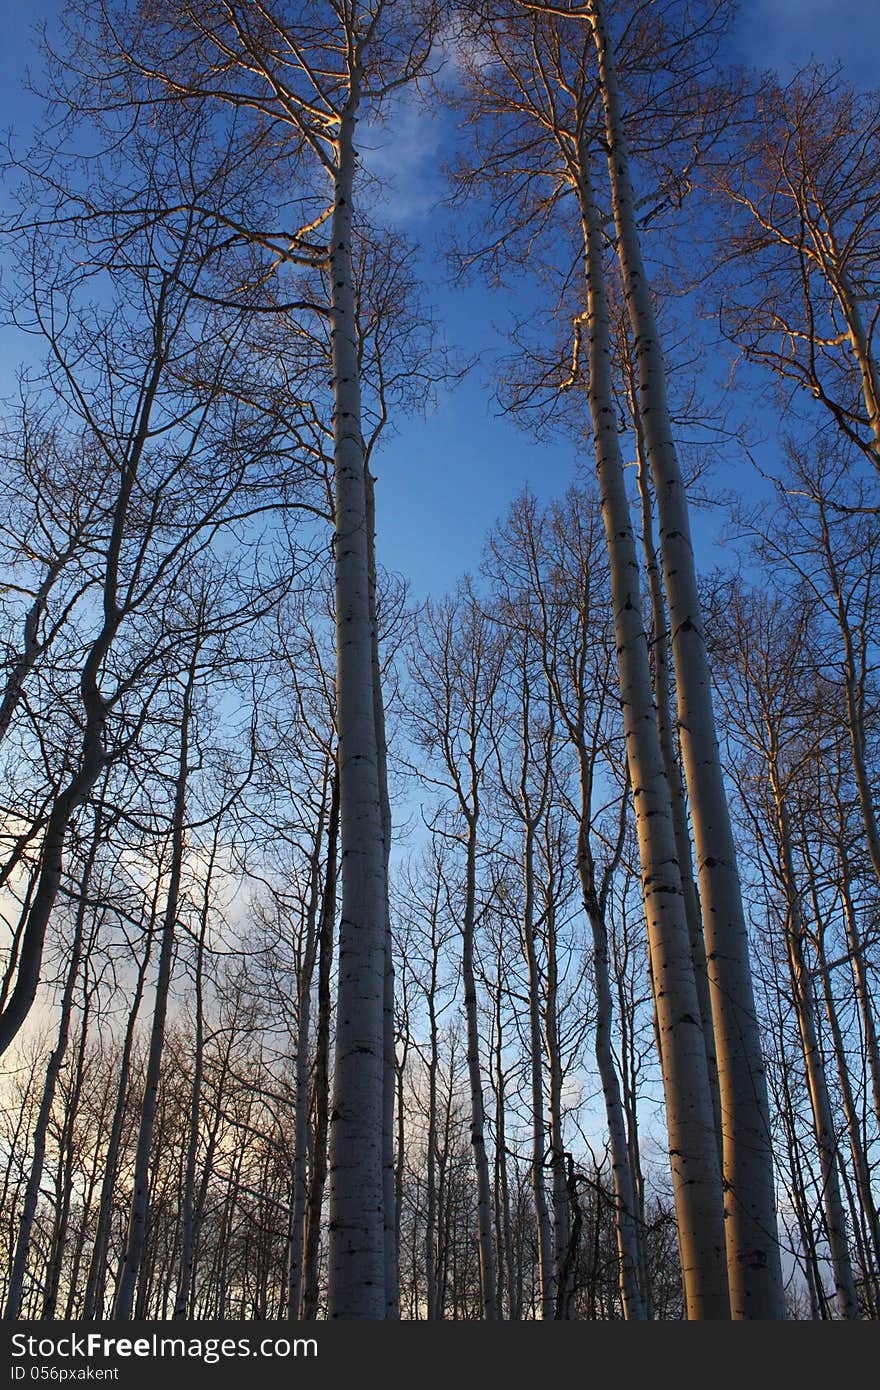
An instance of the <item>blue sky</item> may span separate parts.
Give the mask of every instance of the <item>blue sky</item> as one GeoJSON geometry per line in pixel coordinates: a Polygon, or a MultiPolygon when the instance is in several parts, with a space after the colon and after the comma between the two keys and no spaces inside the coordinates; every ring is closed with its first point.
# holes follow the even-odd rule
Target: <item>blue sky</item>
{"type": "MultiPolygon", "coordinates": [[[[453,290],[444,281],[435,239],[445,216],[435,208],[445,123],[410,108],[395,131],[393,150],[373,152],[372,161],[390,181],[388,209],[425,247],[426,291],[450,343],[482,360],[470,377],[441,399],[426,419],[399,420],[396,433],[376,458],[379,543],[383,564],[409,578],[418,597],[453,586],[460,573],[477,568],[484,534],[526,482],[543,498],[560,494],[576,475],[577,451],[568,443],[538,446],[499,413],[487,388],[493,353],[506,349],[501,330],[514,299],[509,292],[488,293],[476,286],[453,290]]],[[[874,82],[880,42],[880,0],[745,0],[729,43],[732,57],[752,65],[777,68],[784,76],[810,58],[842,64],[846,77],[862,86],[874,82]]],[[[0,46],[0,127],[26,133],[38,107],[21,89],[25,66],[39,72],[40,60],[33,43],[33,26],[45,20],[51,28],[61,8],[59,0],[33,0],[30,5],[2,0],[3,42],[0,46]]],[[[0,336],[0,393],[10,388],[20,348],[8,330],[0,336]]]]}

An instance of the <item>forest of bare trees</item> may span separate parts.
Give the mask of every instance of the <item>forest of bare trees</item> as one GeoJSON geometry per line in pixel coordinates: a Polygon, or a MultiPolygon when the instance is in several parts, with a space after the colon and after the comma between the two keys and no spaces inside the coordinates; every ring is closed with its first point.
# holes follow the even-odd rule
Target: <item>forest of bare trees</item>
{"type": "Polygon", "coordinates": [[[69,0],[42,37],[38,126],[10,137],[4,159],[2,316],[14,354],[0,421],[0,1054],[0,1294],[5,1320],[859,1320],[880,1318],[880,667],[880,94],[861,91],[835,66],[761,74],[732,61],[733,0],[69,0]],[[499,495],[480,556],[462,554],[458,584],[418,596],[382,553],[394,489],[383,485],[382,451],[406,419],[429,533],[433,411],[472,382],[528,442],[536,486],[499,495]],[[449,139],[432,176],[442,245],[422,246],[389,211],[371,144],[393,161],[400,113],[430,113],[449,139]],[[514,309],[491,361],[475,362],[444,325],[444,298],[425,284],[427,258],[457,292],[514,309]],[[569,453],[569,483],[553,497],[540,484],[545,449],[569,453]]]}

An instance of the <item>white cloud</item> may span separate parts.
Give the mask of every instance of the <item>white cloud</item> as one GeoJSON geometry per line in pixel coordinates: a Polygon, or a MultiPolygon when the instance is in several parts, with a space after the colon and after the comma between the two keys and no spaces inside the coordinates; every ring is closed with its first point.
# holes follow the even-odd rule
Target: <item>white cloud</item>
{"type": "Polygon", "coordinates": [[[391,227],[402,227],[430,216],[443,192],[440,166],[443,122],[441,115],[429,105],[430,98],[407,89],[386,113],[384,123],[363,124],[360,128],[357,145],[362,167],[382,183],[383,193],[377,194],[374,215],[391,227]]]}

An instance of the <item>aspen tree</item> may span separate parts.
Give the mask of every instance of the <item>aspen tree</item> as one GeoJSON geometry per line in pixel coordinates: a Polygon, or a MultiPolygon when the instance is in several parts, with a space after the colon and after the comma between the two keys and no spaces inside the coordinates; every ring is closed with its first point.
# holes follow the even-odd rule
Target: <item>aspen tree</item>
{"type": "Polygon", "coordinates": [[[834,679],[839,665],[847,735],[867,851],[874,874],[880,885],[880,832],[869,770],[869,741],[866,728],[871,697],[871,650],[877,630],[876,572],[880,563],[880,529],[874,515],[838,511],[835,500],[840,495],[858,495],[858,478],[850,459],[821,451],[808,460],[800,456],[792,441],[787,442],[789,488],[779,483],[775,526],[771,531],[758,516],[743,519],[762,557],[805,582],[829,622],[829,635],[840,657],[830,678],[834,679]]]}
{"type": "Polygon", "coordinates": [[[612,43],[601,0],[588,0],[586,7],[598,60],[617,251],[631,325],[638,378],[638,402],[660,519],[660,544],[675,668],[681,748],[692,813],[714,1027],[723,1125],[725,1216],[732,1317],[783,1318],[782,1277],[776,1229],[772,1155],[764,1069],[750,973],[749,947],[734,845],[720,760],[691,538],[687,499],[677,458],[666,390],[666,372],[648,279],[643,264],[635,196],[630,170],[623,97],[619,87],[612,43]]]}
{"type": "Polygon", "coordinates": [[[724,1261],[725,1244],[708,1072],[675,848],[669,796],[656,724],[638,578],[639,574],[615,418],[610,372],[611,342],[598,214],[587,158],[580,157],[578,169],[578,195],[583,219],[589,326],[589,399],[598,477],[608,551],[623,716],[642,864],[642,882],[659,1028],[669,1142],[688,1315],[692,1318],[724,1318],[731,1315],[724,1261]]]}
{"type": "Polygon", "coordinates": [[[641,511],[642,543],[650,599],[652,674],[659,737],[670,795],[678,858],[706,1051],[720,1157],[723,1165],[721,1108],[714,1033],[699,894],[693,871],[693,859],[685,798],[673,724],[670,695],[669,630],[661,570],[654,540],[653,502],[644,434],[641,424],[634,367],[625,326],[621,345],[624,362],[626,396],[636,441],[637,477],[641,511]]]}
{"type": "MultiPolygon", "coordinates": [[[[833,1054],[850,1153],[852,1182],[844,1170],[842,1175],[850,1194],[851,1227],[856,1240],[862,1273],[861,1289],[867,1317],[877,1316],[877,1273],[880,1254],[880,1225],[871,1185],[870,1167],[851,1075],[847,1048],[833,983],[828,946],[828,927],[818,885],[820,866],[814,860],[811,843],[806,835],[802,850],[808,882],[814,925],[812,934],[816,958],[816,970],[833,1054]]],[[[815,781],[821,787],[821,774],[815,781]]]]}
{"type": "Polygon", "coordinates": [[[235,109],[261,174],[257,202],[283,169],[285,181],[294,169],[299,185],[280,200],[303,218],[297,227],[277,234],[230,214],[230,227],[265,256],[259,283],[297,265],[313,275],[314,292],[308,300],[295,295],[297,309],[326,320],[330,341],[333,442],[338,729],[340,793],[341,897],[334,1093],[330,1129],[330,1311],[333,1318],[385,1318],[386,1257],[383,1117],[391,1113],[384,1096],[387,932],[386,844],[373,666],[360,326],[355,279],[356,132],[360,118],[376,118],[399,87],[417,80],[427,67],[438,16],[432,2],[402,6],[381,0],[346,5],[327,0],[305,12],[279,11],[256,0],[236,0],[227,6],[177,3],[145,8],[128,27],[117,23],[113,6],[104,7],[91,67],[97,70],[96,93],[85,98],[94,109],[107,100],[136,105],[178,103],[202,110],[235,109]]]}
{"type": "MultiPolygon", "coordinates": [[[[718,1151],[706,1151],[713,1128],[705,1046],[699,1057],[690,1030],[702,1031],[682,903],[668,792],[657,731],[632,529],[616,423],[602,218],[591,173],[596,86],[587,73],[591,31],[579,19],[553,18],[559,7],[523,4],[517,9],[542,11],[504,29],[487,21],[484,31],[499,71],[487,63],[470,74],[478,107],[530,120],[529,137],[517,144],[518,183],[517,219],[483,254],[495,262],[522,229],[545,225],[563,194],[574,197],[583,247],[587,310],[583,321],[589,341],[587,390],[611,573],[611,587],[628,758],[636,807],[654,986],[660,1018],[661,1052],[678,1220],[689,1317],[729,1317],[718,1151]]],[[[502,160],[498,169],[482,164],[478,172],[496,183],[507,170],[502,160]]]]}
{"type": "Polygon", "coordinates": [[[880,539],[876,519],[868,510],[838,511],[834,498],[855,491],[856,482],[851,459],[818,453],[809,459],[800,456],[790,442],[786,486],[780,484],[772,525],[757,512],[740,518],[763,563],[778,569],[781,593],[794,584],[798,601],[809,594],[815,631],[810,642],[825,699],[831,701],[837,736],[822,748],[823,784],[817,805],[824,805],[827,796],[834,808],[828,833],[835,839],[838,879],[855,991],[864,1037],[875,1119],[880,1125],[880,1052],[864,942],[853,892],[852,833],[844,807],[844,782],[853,784],[863,845],[876,882],[880,863],[880,839],[869,770],[873,746],[869,733],[874,696],[872,650],[877,621],[876,580],[880,539]]]}

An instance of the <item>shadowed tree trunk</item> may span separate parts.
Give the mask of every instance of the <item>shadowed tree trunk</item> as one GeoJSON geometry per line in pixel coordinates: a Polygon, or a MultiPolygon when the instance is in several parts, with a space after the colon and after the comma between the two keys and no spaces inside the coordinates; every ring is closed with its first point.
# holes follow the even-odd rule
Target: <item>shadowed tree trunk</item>
{"type": "Polygon", "coordinates": [[[720,1178],[705,1050],[676,853],[669,796],[655,716],[646,635],[641,609],[640,576],[625,486],[612,387],[610,325],[605,288],[601,226],[590,177],[588,151],[582,147],[578,161],[578,196],[584,232],[589,342],[589,397],[598,479],[608,548],[622,709],[642,868],[642,886],[659,1031],[670,1157],[688,1318],[725,1318],[730,1316],[720,1178]]]}
{"type": "Polygon", "coordinates": [[[639,409],[660,517],[660,548],[669,612],[682,752],[692,812],[709,977],[723,1122],[725,1228],[732,1317],[784,1319],[766,1083],[752,987],[748,941],[733,838],[722,775],[691,540],[687,501],[676,454],[666,394],[666,375],[649,285],[642,260],[635,198],[630,174],[623,106],[602,0],[589,0],[587,7],[598,59],[617,249],[635,348],[639,409]]]}

